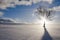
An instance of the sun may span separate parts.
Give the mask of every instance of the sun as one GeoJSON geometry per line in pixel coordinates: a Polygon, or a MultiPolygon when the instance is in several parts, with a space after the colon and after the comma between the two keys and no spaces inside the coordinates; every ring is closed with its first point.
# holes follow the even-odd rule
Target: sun
{"type": "Polygon", "coordinates": [[[48,24],[50,22],[45,18],[44,17],[41,19],[41,24],[43,25],[45,21],[45,24],[48,24]]]}

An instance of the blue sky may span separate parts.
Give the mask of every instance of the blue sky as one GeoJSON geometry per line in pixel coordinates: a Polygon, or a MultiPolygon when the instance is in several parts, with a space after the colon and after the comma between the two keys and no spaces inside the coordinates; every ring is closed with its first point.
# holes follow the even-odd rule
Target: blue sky
{"type": "MultiPolygon", "coordinates": [[[[44,0],[44,1],[39,1],[35,3],[34,1],[30,4],[27,5],[26,4],[20,4],[19,6],[17,3],[16,5],[13,5],[13,7],[10,7],[11,5],[9,7],[5,6],[5,4],[4,4],[5,7],[2,6],[2,7],[0,8],[0,11],[1,12],[0,15],[2,15],[2,16],[0,16],[0,17],[2,17],[2,18],[11,18],[13,19],[20,22],[36,22],[38,19],[36,16],[33,16],[34,10],[37,9],[38,7],[42,5],[52,8],[56,7],[57,10],[58,10],[58,11],[56,11],[56,16],[58,16],[57,18],[54,19],[55,21],[59,21],[60,19],[59,19],[60,17],[59,17],[60,13],[59,13],[60,12],[58,7],[60,6],[60,0],[52,0],[50,4],[50,1],[46,1],[44,0]],[[2,14],[3,14],[3,15],[2,14]]],[[[4,2],[4,1],[2,3],[4,2]]],[[[5,0],[6,1],[6,0],[5,0]]],[[[36,0],[35,1],[36,1],[36,0]]],[[[12,2],[12,1],[11,2],[12,2]]],[[[15,2],[15,1],[14,1],[15,2]]],[[[3,4],[2,4],[3,5],[3,4]]],[[[1,5],[0,5],[1,6],[1,5]]]]}

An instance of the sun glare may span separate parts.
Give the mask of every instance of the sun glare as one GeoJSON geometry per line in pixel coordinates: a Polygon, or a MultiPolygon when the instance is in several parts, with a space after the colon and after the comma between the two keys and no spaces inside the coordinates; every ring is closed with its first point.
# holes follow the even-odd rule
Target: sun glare
{"type": "Polygon", "coordinates": [[[42,26],[44,23],[44,21],[47,25],[49,22],[46,18],[42,18],[41,21],[42,26]]]}

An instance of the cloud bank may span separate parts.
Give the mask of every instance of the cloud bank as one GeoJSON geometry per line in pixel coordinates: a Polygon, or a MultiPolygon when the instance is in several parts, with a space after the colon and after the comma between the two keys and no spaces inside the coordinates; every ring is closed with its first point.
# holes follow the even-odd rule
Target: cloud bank
{"type": "Polygon", "coordinates": [[[17,5],[32,5],[32,3],[35,4],[41,1],[50,3],[51,4],[53,0],[0,0],[0,9],[6,9],[8,7],[15,7],[17,5]]]}
{"type": "Polygon", "coordinates": [[[60,6],[58,6],[56,7],[51,8],[56,11],[60,11],[60,6]]]}
{"type": "Polygon", "coordinates": [[[0,18],[0,23],[16,23],[16,21],[10,18],[0,18]]]}

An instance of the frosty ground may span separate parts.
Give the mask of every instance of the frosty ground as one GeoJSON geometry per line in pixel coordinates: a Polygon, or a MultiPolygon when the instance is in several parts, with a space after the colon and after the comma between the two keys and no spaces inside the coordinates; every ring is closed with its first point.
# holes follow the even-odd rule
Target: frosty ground
{"type": "Polygon", "coordinates": [[[6,23],[5,25],[0,24],[0,40],[44,40],[44,36],[45,38],[50,40],[48,37],[51,37],[52,39],[51,40],[60,40],[60,24],[49,24],[49,25],[46,25],[46,30],[44,30],[44,27],[40,25],[7,25],[6,23]],[[47,36],[45,35],[48,34],[47,36]],[[49,36],[47,37],[47,36],[49,36]]]}

